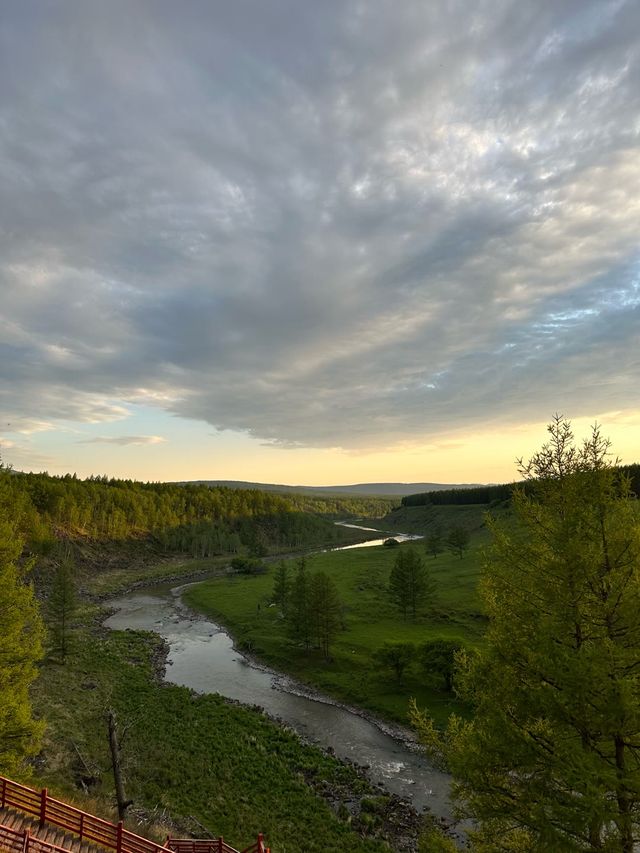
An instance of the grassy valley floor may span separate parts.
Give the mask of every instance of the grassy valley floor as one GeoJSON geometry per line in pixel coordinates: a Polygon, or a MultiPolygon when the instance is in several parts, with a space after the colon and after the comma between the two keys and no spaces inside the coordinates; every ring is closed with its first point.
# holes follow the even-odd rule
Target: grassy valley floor
{"type": "MultiPolygon", "coordinates": [[[[438,722],[443,724],[451,711],[465,712],[453,695],[445,691],[437,680],[430,680],[416,665],[407,672],[401,682],[372,662],[373,653],[386,642],[408,642],[419,644],[435,638],[458,639],[471,646],[479,644],[486,626],[476,589],[485,537],[480,535],[463,558],[445,552],[434,559],[424,556],[437,586],[437,598],[422,609],[415,621],[403,618],[387,594],[389,575],[399,549],[380,546],[318,554],[307,558],[308,572],[323,570],[335,580],[345,612],[345,630],[339,633],[331,648],[331,661],[325,661],[319,652],[307,652],[289,639],[286,622],[277,608],[270,604],[274,582],[275,566],[270,566],[268,573],[260,576],[238,576],[212,579],[187,590],[183,598],[190,606],[218,620],[229,629],[240,647],[254,654],[271,666],[285,672],[343,701],[355,704],[396,722],[406,723],[409,701],[414,696],[420,706],[427,707],[438,722]]],[[[419,542],[400,546],[418,548],[424,555],[424,546],[419,542]]]]}
{"type": "MultiPolygon", "coordinates": [[[[408,832],[407,846],[402,846],[391,826],[408,818],[397,817],[398,807],[377,792],[353,770],[276,725],[258,711],[233,705],[214,695],[197,695],[185,688],[163,684],[158,679],[158,665],[162,666],[164,646],[155,636],[136,632],[109,632],[92,625],[74,631],[72,652],[64,665],[53,660],[46,661],[35,687],[35,709],[47,722],[46,744],[37,762],[37,779],[61,796],[72,795],[82,808],[94,808],[102,815],[113,790],[108,753],[106,711],[112,707],[123,730],[123,757],[128,793],[141,813],[165,820],[170,816],[172,834],[202,835],[201,825],[241,849],[262,830],[276,853],[347,851],[355,853],[382,853],[390,848],[377,835],[396,837],[390,849],[415,850],[416,825],[408,832]],[[81,780],[90,785],[89,800],[80,791],[81,780]]],[[[155,834],[162,841],[168,827],[160,826],[155,834]]],[[[97,613],[86,609],[87,622],[93,622],[97,613]]]]}
{"type": "MultiPolygon", "coordinates": [[[[108,752],[106,710],[112,707],[125,733],[123,759],[129,796],[134,800],[129,827],[146,834],[137,821],[148,821],[160,842],[166,834],[203,835],[203,826],[241,849],[262,830],[276,853],[344,851],[370,853],[416,849],[417,821],[391,798],[384,797],[350,768],[268,720],[260,711],[234,705],[215,695],[197,695],[185,688],[161,683],[157,674],[164,661],[164,645],[153,635],[134,632],[110,632],[100,626],[104,612],[86,601],[74,619],[70,654],[64,664],[52,658],[45,661],[33,693],[36,711],[47,723],[45,742],[34,772],[37,782],[99,814],[113,815],[113,786],[108,752]]],[[[481,642],[485,622],[475,590],[485,536],[480,510],[466,520],[474,529],[473,547],[462,558],[446,553],[427,561],[438,586],[438,597],[413,620],[404,621],[387,597],[388,576],[399,549],[376,547],[318,554],[308,558],[309,571],[321,569],[333,577],[345,607],[345,629],[335,640],[330,663],[290,642],[282,615],[270,604],[275,563],[262,576],[226,575],[227,558],[192,560],[158,555],[143,542],[129,550],[114,544],[113,554],[89,547],[79,561],[81,589],[95,600],[149,582],[221,573],[186,592],[187,603],[225,623],[241,645],[273,666],[341,700],[358,705],[391,720],[405,723],[409,697],[414,697],[442,723],[452,710],[463,711],[452,695],[414,666],[401,683],[372,663],[372,653],[386,641],[422,642],[433,637],[459,638],[471,645],[481,642]]],[[[424,532],[434,520],[426,508],[412,508],[396,521],[395,529],[424,532]]]]}

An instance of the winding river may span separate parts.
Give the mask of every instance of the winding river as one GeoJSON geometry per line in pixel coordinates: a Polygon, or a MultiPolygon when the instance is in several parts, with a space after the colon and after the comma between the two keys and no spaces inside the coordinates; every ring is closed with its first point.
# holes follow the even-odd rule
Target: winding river
{"type": "MultiPolygon", "coordinates": [[[[199,692],[217,693],[246,704],[258,705],[313,743],[333,750],[338,757],[366,766],[371,779],[389,791],[409,799],[418,811],[428,807],[436,816],[451,819],[451,809],[448,797],[450,780],[447,775],[433,769],[421,754],[408,744],[394,738],[355,711],[331,703],[329,699],[313,694],[289,678],[250,661],[234,648],[232,639],[221,626],[189,610],[180,600],[184,586],[172,587],[164,585],[137,591],[108,602],[115,611],[104,624],[118,630],[132,629],[153,631],[163,637],[170,648],[165,677],[168,682],[186,686],[199,692]]],[[[381,544],[382,539],[363,545],[381,544]]]]}

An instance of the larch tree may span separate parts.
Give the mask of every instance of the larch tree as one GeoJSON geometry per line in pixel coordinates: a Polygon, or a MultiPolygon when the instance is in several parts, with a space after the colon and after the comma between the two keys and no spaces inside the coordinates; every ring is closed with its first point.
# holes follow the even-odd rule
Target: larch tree
{"type": "Polygon", "coordinates": [[[68,655],[72,620],[77,608],[77,598],[75,576],[75,567],[71,553],[64,552],[59,560],[55,570],[52,586],[47,608],[52,648],[64,663],[68,655]]]}
{"type": "Polygon", "coordinates": [[[7,472],[0,466],[0,720],[0,769],[5,773],[10,773],[19,766],[24,758],[37,752],[42,725],[32,717],[29,689],[37,674],[37,665],[42,656],[43,626],[32,586],[27,581],[29,565],[19,564],[23,543],[16,530],[15,506],[11,498],[7,472]]]}
{"type": "Polygon", "coordinates": [[[582,446],[576,446],[569,423],[559,416],[549,425],[550,440],[528,463],[519,465],[527,487],[514,491],[515,526],[493,525],[494,540],[481,585],[490,626],[481,652],[462,658],[456,679],[457,692],[475,708],[470,722],[453,716],[442,738],[429,718],[414,708],[414,719],[434,757],[444,759],[455,778],[454,793],[462,813],[476,822],[474,850],[632,853],[640,837],[640,513],[626,477],[617,469],[597,426],[582,446]]]}
{"type": "Polygon", "coordinates": [[[425,551],[435,559],[444,549],[444,541],[441,529],[438,527],[425,537],[425,551]]]}
{"type": "Polygon", "coordinates": [[[470,542],[470,534],[462,525],[457,525],[452,527],[448,533],[446,541],[447,547],[461,559],[463,558],[464,552],[468,549],[470,542]]]}
{"type": "Polygon", "coordinates": [[[410,614],[415,619],[418,607],[427,599],[435,597],[435,584],[428,571],[421,557],[413,547],[401,549],[391,570],[388,591],[391,598],[402,612],[405,618],[410,614]]]}
{"type": "Polygon", "coordinates": [[[287,615],[288,629],[292,638],[298,642],[303,643],[307,650],[311,646],[312,630],[310,614],[310,583],[306,568],[306,562],[304,558],[300,558],[297,563],[296,571],[291,585],[287,615]]]}
{"type": "Polygon", "coordinates": [[[314,630],[315,638],[317,644],[326,659],[330,659],[330,650],[331,644],[343,626],[343,609],[335,583],[326,573],[319,571],[311,576],[309,592],[309,611],[314,630]]]}
{"type": "Polygon", "coordinates": [[[285,561],[281,560],[276,569],[272,594],[272,600],[279,608],[283,615],[287,614],[288,605],[291,588],[288,567],[285,561]]]}

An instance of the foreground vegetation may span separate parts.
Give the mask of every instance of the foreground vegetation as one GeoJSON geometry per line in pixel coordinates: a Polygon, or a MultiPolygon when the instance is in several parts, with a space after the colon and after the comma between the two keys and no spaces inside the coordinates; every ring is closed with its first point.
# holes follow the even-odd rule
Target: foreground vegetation
{"type": "Polygon", "coordinates": [[[581,446],[576,444],[569,423],[558,415],[549,426],[549,441],[520,469],[528,487],[514,493],[514,522],[509,530],[497,525],[481,588],[490,620],[485,642],[477,653],[458,659],[457,692],[473,706],[473,718],[465,721],[453,715],[443,735],[432,720],[417,711],[413,716],[434,759],[444,763],[455,775],[454,791],[461,813],[475,822],[474,849],[482,853],[551,850],[561,853],[634,853],[640,836],[640,514],[630,477],[612,464],[608,443],[596,426],[581,446]]]}
{"type": "MultiPolygon", "coordinates": [[[[105,711],[112,708],[121,727],[127,794],[142,814],[175,822],[179,833],[202,835],[202,826],[241,849],[261,830],[279,853],[308,851],[382,851],[389,848],[378,840],[360,838],[355,827],[366,833],[374,830],[374,822],[367,816],[361,822],[359,800],[373,796],[370,788],[350,769],[272,723],[262,713],[230,704],[216,695],[196,695],[184,688],[159,683],[154,671],[163,654],[159,639],[138,632],[107,632],[93,627],[75,628],[65,665],[50,657],[43,667],[34,692],[36,713],[47,719],[47,731],[37,771],[40,782],[78,799],[81,779],[102,812],[112,793],[105,711]],[[349,803],[355,797],[353,827],[349,825],[349,811],[344,806],[341,819],[314,790],[328,784],[349,803]]],[[[90,623],[96,614],[85,609],[83,621],[90,623]]],[[[156,834],[160,839],[168,826],[160,826],[156,834]]]]}

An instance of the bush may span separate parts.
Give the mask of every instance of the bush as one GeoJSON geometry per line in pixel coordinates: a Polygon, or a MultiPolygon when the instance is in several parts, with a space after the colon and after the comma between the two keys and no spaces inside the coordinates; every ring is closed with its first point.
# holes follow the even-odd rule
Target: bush
{"type": "Polygon", "coordinates": [[[267,567],[260,560],[250,557],[234,557],[231,561],[231,566],[234,571],[243,574],[261,574],[267,571],[267,567]]]}
{"type": "Polygon", "coordinates": [[[398,681],[400,682],[406,669],[411,665],[415,657],[416,649],[413,643],[402,642],[404,643],[386,643],[375,652],[373,656],[374,662],[378,665],[393,671],[398,681]]]}
{"type": "Polygon", "coordinates": [[[420,646],[418,652],[421,665],[426,675],[432,678],[434,674],[443,680],[446,690],[450,692],[453,690],[453,682],[455,667],[455,655],[464,648],[460,640],[440,638],[425,643],[420,646]]]}

